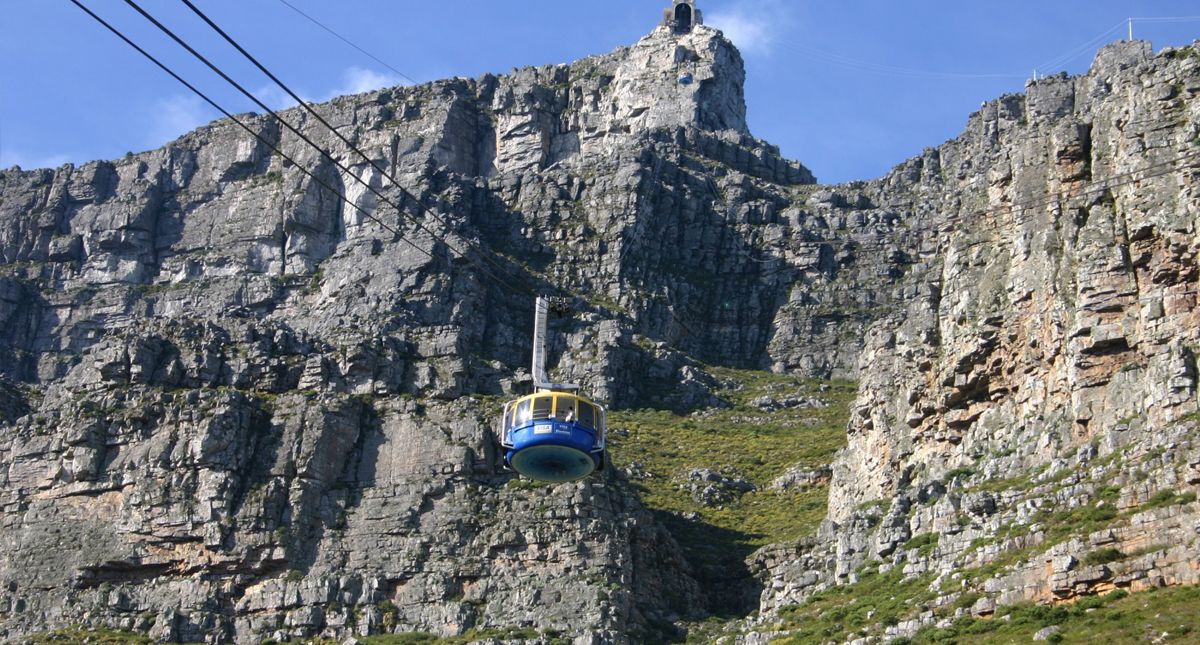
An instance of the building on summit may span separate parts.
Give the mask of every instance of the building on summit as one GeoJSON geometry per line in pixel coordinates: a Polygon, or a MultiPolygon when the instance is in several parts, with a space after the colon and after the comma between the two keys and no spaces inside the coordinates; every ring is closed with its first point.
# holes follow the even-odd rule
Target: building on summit
{"type": "Polygon", "coordinates": [[[664,10],[663,25],[668,27],[678,34],[684,34],[689,33],[695,25],[703,24],[702,13],[695,5],[695,0],[674,0],[672,7],[664,10]]]}

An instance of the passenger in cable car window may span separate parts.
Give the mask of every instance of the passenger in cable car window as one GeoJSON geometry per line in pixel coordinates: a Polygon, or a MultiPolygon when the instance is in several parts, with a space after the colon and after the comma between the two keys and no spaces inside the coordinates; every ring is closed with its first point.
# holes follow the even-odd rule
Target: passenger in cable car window
{"type": "Polygon", "coordinates": [[[559,418],[563,418],[568,423],[572,422],[575,418],[576,414],[576,399],[568,397],[557,397],[556,407],[555,411],[559,418]]]}

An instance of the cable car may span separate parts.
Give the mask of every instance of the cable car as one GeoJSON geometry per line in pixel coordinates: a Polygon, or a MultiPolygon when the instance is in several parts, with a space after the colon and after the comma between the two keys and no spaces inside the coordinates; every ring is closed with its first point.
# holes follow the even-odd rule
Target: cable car
{"type": "Polygon", "coordinates": [[[581,479],[603,468],[605,445],[605,408],[583,397],[568,392],[539,392],[511,402],[506,406],[502,423],[506,465],[531,479],[554,482],[563,482],[581,479]]]}
{"type": "Polygon", "coordinates": [[[505,407],[501,424],[501,442],[506,466],[531,479],[552,482],[567,482],[582,479],[604,467],[606,446],[606,413],[602,406],[576,393],[578,385],[550,383],[545,372],[545,342],[549,300],[539,297],[536,304],[533,356],[534,393],[510,402],[505,407]]]}

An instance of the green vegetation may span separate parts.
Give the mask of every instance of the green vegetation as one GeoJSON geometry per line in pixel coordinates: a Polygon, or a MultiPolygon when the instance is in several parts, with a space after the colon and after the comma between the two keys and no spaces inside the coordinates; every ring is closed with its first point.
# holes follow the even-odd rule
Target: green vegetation
{"type": "Polygon", "coordinates": [[[701,570],[726,559],[741,559],[762,545],[790,541],[812,534],[827,511],[827,492],[823,486],[800,491],[770,490],[770,483],[796,464],[815,468],[829,465],[835,452],[844,445],[848,407],[856,392],[855,384],[847,382],[828,383],[759,371],[712,368],[711,373],[725,385],[717,394],[730,404],[729,409],[705,411],[687,416],[664,410],[615,411],[609,415],[611,453],[615,465],[622,469],[636,462],[648,475],[633,482],[646,506],[657,512],[693,562],[701,570]],[[704,468],[753,483],[758,490],[732,495],[716,506],[707,506],[695,500],[686,480],[690,470],[704,468]],[[750,403],[766,394],[779,399],[796,396],[818,398],[830,404],[823,408],[794,408],[765,412],[750,403]]]}
{"type": "MultiPolygon", "coordinates": [[[[508,641],[513,640],[530,640],[539,639],[552,645],[565,645],[570,642],[557,632],[549,631],[539,632],[532,628],[471,629],[458,637],[441,637],[425,632],[416,632],[360,637],[360,641],[367,645],[464,645],[471,642],[493,639],[508,641]]],[[[99,628],[74,627],[30,636],[23,641],[36,645],[152,645],[157,641],[143,634],[99,628]]],[[[311,645],[337,645],[340,641],[321,639],[306,639],[301,642],[311,645]]],[[[262,645],[281,645],[276,641],[268,638],[262,645]]]]}
{"type": "Polygon", "coordinates": [[[1107,547],[1092,551],[1085,556],[1083,560],[1084,564],[1091,566],[1096,566],[1119,561],[1127,557],[1123,552],[1116,548],[1111,547],[1107,547]]]}
{"type": "Polygon", "coordinates": [[[1094,506],[1089,505],[1067,510],[1057,511],[1044,510],[1035,515],[1034,520],[1043,526],[1048,540],[1042,546],[1043,550],[1076,535],[1085,535],[1109,527],[1120,515],[1112,505],[1104,504],[1094,506]]]}
{"type": "MultiPolygon", "coordinates": [[[[1197,498],[1196,494],[1191,492],[1181,494],[1168,490],[1161,491],[1141,505],[1119,513],[1114,503],[1120,498],[1120,489],[1114,486],[1106,486],[1095,493],[1096,504],[1061,510],[1043,509],[1033,519],[1045,532],[1045,540],[1029,547],[1010,550],[986,565],[962,572],[966,579],[980,581],[993,577],[1006,568],[1074,537],[1086,535],[1115,526],[1142,512],[1175,505],[1193,503],[1197,498]]],[[[1131,554],[1125,554],[1115,549],[1101,549],[1085,555],[1084,563],[1093,566],[1115,562],[1163,549],[1159,544],[1131,554]]],[[[1017,527],[1008,526],[996,532],[992,537],[978,539],[971,545],[975,548],[1005,541],[1019,532],[1017,527]]]]}
{"type": "MultiPolygon", "coordinates": [[[[812,534],[827,512],[827,488],[785,491],[770,489],[770,483],[796,464],[814,468],[828,466],[837,450],[845,445],[845,427],[856,386],[848,382],[823,382],[759,371],[713,368],[709,371],[725,385],[717,394],[731,405],[728,409],[708,410],[689,415],[663,410],[636,410],[609,413],[610,441],[614,466],[625,469],[636,462],[645,476],[631,478],[643,501],[655,513],[680,544],[700,582],[730,589],[739,571],[746,575],[744,559],[759,546],[796,540],[812,534]],[[713,506],[696,501],[686,476],[694,469],[707,469],[752,483],[758,490],[742,493],[730,492],[713,506]],[[783,409],[766,412],[751,403],[766,394],[780,400],[790,397],[818,398],[828,403],[828,407],[783,409]]],[[[734,609],[714,599],[714,614],[731,615],[734,609]]],[[[706,482],[693,482],[701,488],[706,482]]]]}
{"type": "MultiPolygon", "coordinates": [[[[980,492],[985,491],[992,492],[1015,491],[1028,492],[1041,486],[1052,487],[1081,472],[1078,468],[1063,468],[1043,478],[1050,464],[1046,463],[1039,466],[1026,473],[1006,479],[989,480],[968,488],[968,492],[980,492]]],[[[1086,464],[1087,469],[1106,467],[1124,460],[1125,456],[1122,451],[1115,451],[1103,457],[1093,459],[1086,464]]],[[[1077,449],[1068,454],[1073,455],[1077,449]]]]}
{"type": "Polygon", "coordinates": [[[942,481],[948,484],[959,478],[963,479],[967,479],[971,477],[975,474],[975,470],[968,467],[960,467],[947,472],[942,481]]]}
{"type": "Polygon", "coordinates": [[[561,643],[569,643],[569,640],[562,640],[560,635],[552,632],[539,632],[532,628],[506,628],[496,629],[486,628],[484,629],[471,629],[459,636],[449,637],[439,637],[426,632],[414,632],[363,637],[359,637],[360,642],[370,645],[464,645],[471,642],[489,640],[513,641],[541,639],[553,644],[561,643]]]}
{"type": "MultiPolygon", "coordinates": [[[[489,628],[471,629],[458,636],[448,637],[441,637],[428,632],[412,632],[356,637],[363,645],[465,645],[472,642],[483,641],[522,641],[539,640],[550,645],[569,645],[570,640],[563,638],[560,633],[552,631],[539,632],[532,628],[489,628]]],[[[317,638],[288,642],[306,645],[338,645],[341,641],[317,638]]],[[[285,645],[273,640],[265,640],[260,645],[285,645]]],[[[153,642],[147,639],[145,643],[153,642]]],[[[140,645],[141,641],[135,641],[140,645]]]]}
{"type": "Polygon", "coordinates": [[[651,476],[635,482],[649,508],[679,514],[696,513],[703,522],[729,530],[746,532],[753,547],[792,540],[811,534],[826,512],[826,493],[822,488],[797,493],[768,490],[771,482],[797,463],[814,468],[829,465],[836,450],[844,446],[848,407],[855,393],[855,384],[844,382],[827,384],[785,375],[719,368],[711,371],[729,386],[717,393],[733,405],[729,409],[687,416],[660,410],[615,411],[609,415],[613,461],[620,468],[637,461],[651,476]],[[758,489],[722,506],[708,507],[693,500],[690,490],[680,487],[691,469],[705,468],[752,482],[758,489]],[[830,404],[828,408],[763,411],[749,404],[752,400],[768,394],[781,398],[798,395],[821,398],[830,404]],[[829,385],[826,392],[820,392],[821,385],[829,385]]]}
{"type": "Polygon", "coordinates": [[[310,276],[307,284],[305,287],[305,293],[316,293],[320,288],[323,278],[323,269],[319,266],[310,276]]]}
{"type": "Polygon", "coordinates": [[[588,304],[594,307],[600,308],[615,314],[623,314],[627,313],[626,309],[620,305],[617,301],[604,294],[595,293],[588,298],[588,304]]]}
{"type": "MultiPolygon", "coordinates": [[[[969,580],[982,581],[993,577],[1003,570],[1074,536],[1083,535],[1109,527],[1124,519],[1124,515],[1118,513],[1112,505],[1102,503],[1096,506],[1085,506],[1062,511],[1042,510],[1034,517],[1034,521],[1041,526],[1045,534],[1045,541],[1025,548],[1008,550],[996,559],[981,567],[963,571],[963,577],[969,580]]],[[[978,548],[987,544],[1003,542],[1026,529],[1022,527],[1006,526],[992,537],[976,541],[973,545],[978,548]]]]}
{"type": "Polygon", "coordinates": [[[1138,512],[1171,506],[1179,504],[1188,504],[1196,501],[1197,497],[1196,493],[1192,492],[1180,494],[1170,490],[1162,490],[1150,499],[1136,509],[1138,512]]]}
{"type": "MultiPolygon", "coordinates": [[[[711,617],[702,622],[690,622],[684,621],[677,624],[677,628],[681,629],[686,633],[682,641],[686,645],[706,645],[718,642],[721,637],[730,633],[728,629],[732,623],[716,617],[711,617]]],[[[670,642],[679,642],[678,638],[668,640],[670,642]]]]}
{"type": "Polygon", "coordinates": [[[81,627],[76,627],[31,636],[23,641],[36,645],[61,644],[116,645],[152,645],[156,642],[147,636],[130,632],[104,629],[92,629],[81,627]]]}
{"type": "Polygon", "coordinates": [[[359,638],[361,642],[368,643],[372,645],[415,645],[434,644],[439,642],[438,636],[425,632],[410,632],[405,633],[366,637],[359,638]]]}
{"type": "Polygon", "coordinates": [[[1012,490],[1021,491],[1028,491],[1033,489],[1039,483],[1034,480],[1046,470],[1047,466],[1044,465],[1028,473],[1006,479],[1002,479],[988,480],[977,486],[969,488],[969,492],[999,492],[1012,490]]]}
{"type": "Polygon", "coordinates": [[[921,612],[924,605],[934,599],[935,594],[929,590],[933,575],[905,579],[900,568],[882,574],[870,569],[863,571],[860,580],[855,584],[832,588],[815,595],[806,604],[784,607],[779,611],[783,623],[777,628],[790,632],[789,636],[772,642],[780,645],[802,645],[811,643],[844,642],[856,634],[864,634],[877,625],[889,626],[894,625],[921,612]]]}
{"type": "Polygon", "coordinates": [[[1029,643],[1036,632],[1051,625],[1061,629],[1049,642],[1077,643],[1098,642],[1124,643],[1145,642],[1182,643],[1197,642],[1197,618],[1200,614],[1200,587],[1176,587],[1132,595],[1119,591],[1103,596],[1087,597],[1072,605],[1051,607],[1040,605],[1025,604],[1002,608],[990,620],[968,617],[960,619],[947,629],[926,628],[911,639],[892,642],[913,645],[955,643],[959,645],[995,645],[1011,643],[1029,643]]]}
{"type": "Polygon", "coordinates": [[[903,547],[907,550],[916,550],[920,556],[926,557],[932,553],[939,541],[939,535],[931,532],[918,535],[909,540],[903,547]]]}
{"type": "Polygon", "coordinates": [[[1193,46],[1187,46],[1175,49],[1169,53],[1169,57],[1176,60],[1183,60],[1190,57],[1200,60],[1200,48],[1193,46]]]}

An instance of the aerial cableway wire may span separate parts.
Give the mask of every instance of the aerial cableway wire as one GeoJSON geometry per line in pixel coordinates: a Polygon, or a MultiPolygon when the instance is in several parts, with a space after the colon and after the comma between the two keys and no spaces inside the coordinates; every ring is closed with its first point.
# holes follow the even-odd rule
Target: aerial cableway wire
{"type": "MultiPolygon", "coordinates": [[[[794,53],[814,60],[854,71],[888,77],[937,80],[957,80],[1009,79],[1028,78],[1028,72],[1008,72],[978,73],[921,69],[901,67],[859,59],[834,52],[820,49],[792,40],[781,40],[780,45],[794,53]]],[[[1102,44],[1111,35],[1125,28],[1127,21],[1122,21],[1087,41],[1066,52],[1046,60],[1031,69],[1045,72],[1066,64],[1102,44]]],[[[1188,19],[1164,19],[1157,22],[1184,21],[1188,19]]],[[[1155,22],[1140,19],[1134,21],[1155,22]]]]}
{"type": "MultiPolygon", "coordinates": [[[[385,203],[395,209],[399,215],[413,223],[417,228],[430,236],[434,241],[444,244],[449,250],[476,266],[483,274],[498,284],[511,289],[519,289],[531,294],[536,293],[518,282],[503,280],[481,265],[470,256],[433,231],[376,187],[361,177],[285,119],[194,48],[132,0],[124,1],[165,34],[203,63],[224,80],[277,120],[283,126],[321,154],[345,174],[349,176],[385,203]]],[[[403,195],[413,200],[422,210],[429,212],[427,208],[409,192],[401,188],[403,195]]]]}
{"type": "MultiPolygon", "coordinates": [[[[449,231],[454,229],[451,223],[428,207],[402,185],[395,176],[384,168],[374,159],[356,145],[306,101],[305,101],[276,75],[189,0],[180,0],[185,5],[228,43],[310,114],[353,152],[358,155],[377,172],[428,215],[449,231]]],[[[463,236],[463,243],[469,248],[474,251],[497,272],[504,274],[509,273],[491,258],[489,253],[463,236]]],[[[203,62],[213,67],[209,62],[158,23],[154,21],[159,28],[164,30],[203,62]]],[[[125,0],[131,5],[149,19],[154,20],[143,11],[131,0],[125,0]]],[[[530,293],[534,293],[532,289],[524,289],[530,293]]]]}
{"type": "MultiPolygon", "coordinates": [[[[425,212],[448,228],[451,225],[425,206],[405,189],[392,174],[377,165],[373,159],[363,152],[282,81],[189,0],[180,0],[226,41],[336,136],[348,147],[364,159],[369,165],[395,185],[399,190],[422,208],[425,212]]],[[[124,0],[178,43],[245,94],[252,96],[169,30],[143,10],[132,0],[124,0]]],[[[546,277],[546,281],[560,296],[564,295],[587,300],[583,295],[550,280],[546,277]]],[[[672,311],[669,303],[664,303],[668,314],[683,330],[686,335],[695,336],[693,329],[672,311]]],[[[466,244],[477,251],[485,261],[493,262],[486,252],[464,239],[466,244]]],[[[531,295],[537,295],[534,290],[522,285],[522,290],[531,295]]],[[[493,275],[494,279],[503,286],[515,286],[501,281],[493,275]]],[[[264,109],[270,110],[255,98],[254,100],[264,109]]],[[[477,267],[490,274],[487,270],[477,264],[477,267]]]]}
{"type": "Polygon", "coordinates": [[[1114,33],[1118,33],[1126,27],[1126,22],[1122,21],[1084,43],[1067,52],[1039,63],[1032,69],[1053,73],[1057,68],[1073,61],[1079,57],[1089,52],[1093,52],[1101,45],[1114,33]]]}
{"type": "MultiPolygon", "coordinates": [[[[976,216],[983,216],[990,210],[997,214],[1009,210],[1016,214],[1040,205],[1047,205],[1067,199],[1078,199],[1090,193],[1164,175],[1174,171],[1176,163],[1190,159],[1194,155],[1187,153],[1175,159],[1128,172],[1111,176],[1104,181],[1102,186],[1090,186],[1082,192],[1062,191],[1029,202],[1013,204],[948,218],[947,224],[956,224],[976,216]],[[1165,166],[1171,166],[1165,171],[1137,177],[1136,175],[1165,166]],[[1107,183],[1123,177],[1133,177],[1132,182],[1107,183]]],[[[1025,73],[960,73],[902,68],[857,60],[837,54],[800,46],[801,51],[836,64],[861,68],[865,71],[914,77],[941,78],[1009,78],[1024,77],[1025,73]]],[[[1033,69],[1046,71],[1067,63],[1099,46],[1110,36],[1125,28],[1126,22],[1122,21],[1072,49],[1039,64],[1033,69]]],[[[287,0],[277,1],[315,25],[394,73],[400,78],[415,84],[416,80],[372,53],[311,15],[301,10],[287,0]]],[[[1156,23],[1200,21],[1200,16],[1183,17],[1131,18],[1135,22],[1147,22],[1156,23]]],[[[759,264],[789,264],[783,257],[758,258],[748,253],[734,251],[734,255],[759,264]]],[[[862,240],[827,239],[799,242],[805,244],[861,243],[862,240]]],[[[795,267],[779,267],[757,273],[763,278],[784,273],[795,267]]],[[[676,319],[687,333],[694,333],[680,320],[676,319]]],[[[911,261],[901,261],[900,264],[916,264],[911,261]]]]}
{"type": "Polygon", "coordinates": [[[349,39],[300,9],[286,0],[277,0],[282,4],[322,29],[331,34],[343,42],[386,68],[394,73],[400,78],[414,85],[419,84],[414,78],[397,69],[378,57],[351,41],[349,39]]]}
{"type": "MultiPolygon", "coordinates": [[[[189,0],[180,0],[187,6],[261,71],[278,85],[346,144],[352,150],[356,152],[376,170],[399,188],[403,193],[408,194],[405,190],[392,175],[381,168],[367,155],[360,150],[342,134],[334,128],[318,113],[247,51],[201,11],[189,0]]],[[[302,15],[319,26],[338,37],[405,78],[412,79],[389,65],[388,65],[338,34],[309,16],[297,10],[302,15]]],[[[1087,43],[1089,47],[1095,42],[1104,38],[1120,26],[1117,25],[1087,43]]],[[[578,297],[579,295],[563,287],[554,285],[559,292],[578,297]]],[[[436,214],[426,209],[424,210],[448,228],[450,226],[436,214]]],[[[486,253],[467,241],[467,243],[477,250],[485,260],[490,260],[486,253]]],[[[672,314],[672,316],[687,332],[692,333],[688,326],[672,314]]],[[[1122,184],[1111,184],[1107,180],[1101,188],[1107,190],[1122,184]]],[[[1129,174],[1136,174],[1166,164],[1159,164],[1148,168],[1144,168],[1129,174]]],[[[951,74],[951,76],[1001,76],[999,75],[963,75],[951,74]]],[[[1059,58],[1072,57],[1077,55],[1074,51],[1059,58]]],[[[420,201],[413,198],[414,203],[424,206],[420,201]]],[[[126,2],[136,7],[132,0],[126,0],[126,2]]],[[[291,6],[284,0],[280,0],[284,5],[291,6]]],[[[1049,199],[1045,203],[1052,203],[1055,199],[1049,199]]],[[[1138,180],[1150,178],[1148,176],[1139,178],[1138,180]]],[[[1015,209],[1018,205],[1013,205],[1009,209],[1015,209]]],[[[982,211],[977,215],[983,215],[987,211],[982,211]]],[[[1081,194],[1077,194],[1072,197],[1079,198],[1081,194]]],[[[291,7],[294,11],[296,7],[291,7]]],[[[759,262],[764,261],[754,259],[759,262]]],[[[1119,177],[1123,175],[1115,175],[1119,177]]]]}
{"type": "MultiPolygon", "coordinates": [[[[872,71],[918,76],[944,78],[1014,78],[1023,74],[986,73],[982,74],[941,72],[900,68],[854,60],[831,53],[808,49],[811,53],[830,58],[837,62],[868,67],[872,71]]],[[[320,28],[407,81],[416,84],[416,80],[365,49],[311,15],[301,10],[287,0],[277,1],[320,28]]],[[[1075,48],[1040,64],[1034,69],[1045,70],[1064,64],[1093,49],[1114,33],[1123,29],[1126,23],[1122,21],[1075,48]]],[[[761,259],[744,252],[734,252],[745,260],[761,264],[788,263],[782,258],[771,258],[761,259]]],[[[1200,16],[1175,18],[1132,18],[1136,22],[1183,22],[1200,20],[1200,16]]],[[[1131,172],[1112,176],[1109,180],[1150,170],[1162,166],[1159,164],[1131,172]]],[[[786,272],[787,268],[778,268],[760,273],[765,277],[786,272]]],[[[1061,199],[1061,194],[1042,198],[1045,205],[1061,199]]],[[[1034,207],[1032,203],[1013,205],[1014,210],[1034,207]]],[[[835,243],[839,240],[822,240],[808,243],[835,243]]],[[[1160,176],[1164,173],[1139,177],[1138,180],[1160,176]]],[[[950,222],[961,221],[962,217],[953,217],[950,222]]],[[[678,320],[688,333],[694,333],[678,320]]],[[[982,211],[971,215],[981,215],[986,212],[982,211]]],[[[1191,155],[1185,155],[1180,159],[1186,159],[1191,155]]],[[[1119,184],[1111,184],[1109,189],[1119,184]]],[[[1078,198],[1080,194],[1071,197],[1078,198]]]]}
{"type": "MultiPolygon", "coordinates": [[[[358,154],[377,171],[422,208],[428,214],[449,228],[450,224],[427,208],[418,200],[406,191],[393,176],[375,163],[370,157],[360,150],[275,75],[189,0],[180,0],[191,10],[248,60],[302,106],[352,150],[358,154]]],[[[558,295],[587,300],[584,295],[555,282],[544,276],[547,283],[558,295]]],[[[673,312],[668,304],[667,313],[682,329],[686,335],[693,336],[697,335],[691,327],[673,312]]],[[[487,252],[479,248],[468,240],[463,240],[470,246],[477,251],[484,260],[494,264],[487,252]]],[[[529,295],[535,294],[534,290],[522,285],[522,291],[529,295]]],[[[137,7],[133,0],[125,0],[132,6],[137,7]]],[[[196,56],[213,67],[192,50],[188,48],[196,56]]],[[[508,283],[500,282],[502,286],[515,286],[508,283]]],[[[167,33],[178,42],[178,38],[172,34],[167,33]]],[[[150,18],[145,12],[138,9],[140,13],[150,18]]]]}
{"type": "Polygon", "coordinates": [[[1196,22],[1200,22],[1200,16],[1180,16],[1176,17],[1135,17],[1130,19],[1136,24],[1140,22],[1145,23],[1175,23],[1196,22]]]}
{"type": "MultiPolygon", "coordinates": [[[[286,0],[278,0],[282,5],[299,14],[311,23],[328,32],[336,38],[379,64],[385,67],[410,86],[414,86],[422,84],[418,80],[390,65],[384,60],[369,52],[347,37],[340,34],[327,24],[323,23],[311,14],[305,12],[286,0]]],[[[454,110],[446,110],[446,117],[471,127],[475,127],[475,122],[471,120],[454,110]]]]}
{"type": "Polygon", "coordinates": [[[214,108],[286,161],[294,166],[319,185],[341,199],[345,203],[358,211],[413,248],[431,259],[436,260],[434,255],[402,236],[401,232],[343,196],[340,191],[331,186],[296,160],[285,153],[281,147],[270,141],[182,77],[115,27],[77,0],[69,0],[97,22],[214,108]]]}
{"type": "MultiPolygon", "coordinates": [[[[399,230],[389,225],[362,207],[352,202],[338,190],[304,167],[299,161],[284,153],[280,146],[270,141],[263,136],[136,43],[115,27],[77,0],[69,0],[75,5],[123,41],[244,130],[342,201],[379,225],[384,229],[430,259],[437,260],[434,255],[403,236],[399,230]]],[[[339,162],[328,152],[302,134],[274,111],[255,99],[256,103],[310,146],[369,189],[373,193],[437,242],[443,243],[449,249],[475,266],[502,288],[525,295],[537,295],[536,291],[516,281],[503,281],[470,257],[431,231],[387,197],[365,182],[339,162]]],[[[140,13],[187,49],[191,49],[148,14],[128,0],[126,1],[140,13]]],[[[547,281],[559,294],[586,300],[586,296],[547,281]]],[[[690,335],[695,335],[691,328],[668,308],[668,314],[690,335]]],[[[213,70],[244,94],[249,94],[246,90],[218,69],[213,70]]],[[[427,208],[418,201],[414,200],[421,208],[427,208]]],[[[198,53],[192,54],[206,62],[198,53]]],[[[216,66],[208,63],[211,69],[216,66]]]]}
{"type": "MultiPolygon", "coordinates": [[[[414,86],[422,84],[412,76],[398,69],[354,42],[344,35],[338,32],[312,15],[303,11],[287,0],[277,0],[282,4],[318,27],[332,35],[336,38],[392,72],[400,79],[414,86]]],[[[452,110],[445,113],[448,117],[462,123],[473,127],[475,124],[459,113],[452,110]]]]}
{"type": "MultiPolygon", "coordinates": [[[[430,258],[435,259],[433,255],[402,236],[400,232],[387,224],[362,207],[350,201],[338,190],[332,187],[297,161],[283,152],[280,145],[274,144],[176,73],[117,29],[108,23],[77,0],[70,1],[131,47],[198,96],[204,100],[237,125],[291,164],[342,201],[396,236],[414,249],[430,258]]],[[[670,302],[663,302],[667,313],[683,330],[685,336],[699,336],[673,311],[670,302]]],[[[1169,173],[1173,168],[1166,171],[1116,184],[1104,184],[1106,189],[1169,173]]],[[[367,489],[375,488],[388,481],[375,480],[370,482],[361,482],[358,488],[367,489]]],[[[1174,298],[1196,294],[1195,290],[1183,293],[1167,294],[1174,298]]],[[[1196,155],[1185,155],[1169,163],[1159,164],[1172,166],[1180,161],[1196,155]]],[[[327,157],[332,158],[327,152],[311,143],[327,157]]],[[[408,217],[403,210],[396,207],[401,215],[408,217]]],[[[438,237],[422,227],[428,233],[437,241],[438,237]]],[[[1134,174],[1148,170],[1144,168],[1129,174],[1134,174]]],[[[1146,300],[1161,301],[1162,297],[1146,300]]],[[[980,211],[976,214],[984,215],[987,211],[980,211]]],[[[650,299],[662,302],[660,298],[650,299]]],[[[447,243],[443,242],[449,248],[453,248],[447,243]]],[[[1139,298],[1136,302],[1144,301],[1139,298]]],[[[674,346],[674,342],[667,345],[674,346]]],[[[390,200],[384,200],[391,204],[390,200]]]]}
{"type": "MultiPolygon", "coordinates": [[[[243,129],[303,172],[321,186],[335,195],[341,200],[405,242],[426,256],[435,259],[433,255],[402,236],[400,232],[366,210],[343,196],[340,191],[332,187],[286,154],[277,146],[248,126],[131,40],[114,27],[76,0],[71,2],[194,93],[199,96],[243,129]]],[[[998,208],[983,209],[966,216],[956,216],[947,223],[958,223],[975,216],[987,215],[988,211],[1014,211],[1042,204],[1050,204],[1071,192],[1068,199],[1075,199],[1097,190],[1105,190],[1170,173],[1175,170],[1175,164],[1200,155],[1200,152],[1183,154],[1175,159],[1114,176],[1103,182],[1101,186],[1085,189],[1082,193],[1075,191],[1060,191],[1053,195],[1023,203],[1006,204],[998,208]],[[1135,176],[1148,170],[1168,166],[1166,171],[1140,177],[1135,176]],[[1128,181],[1109,183],[1111,179],[1126,176],[1133,177],[1128,181]]],[[[413,221],[422,230],[481,269],[483,269],[470,258],[415,220],[401,208],[332,158],[331,154],[294,129],[275,112],[259,104],[307,143],[315,148],[349,174],[394,208],[404,217],[413,221]]],[[[831,239],[804,241],[798,243],[807,245],[819,245],[841,243],[861,244],[863,240],[851,239],[831,239]]],[[[696,335],[694,331],[671,311],[669,304],[666,311],[683,329],[687,335],[696,335]]],[[[515,286],[499,279],[484,268],[485,274],[502,286],[510,289],[515,286]]],[[[167,33],[168,30],[129,0],[125,0],[167,33]]],[[[559,291],[577,297],[581,296],[560,286],[555,286],[559,291]]],[[[428,208],[414,197],[413,201],[429,213],[428,208]]],[[[240,89],[245,94],[249,94],[235,82],[227,78],[226,80],[240,89]]],[[[534,293],[531,289],[524,288],[525,293],[534,293]]],[[[783,272],[782,268],[767,273],[783,272]]],[[[194,53],[199,58],[206,61],[201,55],[194,53]]],[[[228,76],[215,69],[219,75],[228,76]]],[[[369,159],[366,155],[358,151],[364,158],[369,159]]],[[[404,190],[405,195],[412,195],[404,190]]],[[[184,43],[179,43],[189,49],[184,43]]],[[[179,38],[172,36],[179,42],[179,38]]]]}
{"type": "MultiPolygon", "coordinates": [[[[280,146],[272,142],[259,133],[132,40],[122,32],[77,0],[69,0],[100,24],[238,126],[332,194],[340,200],[361,213],[425,256],[437,260],[434,255],[403,236],[401,232],[380,219],[364,208],[352,202],[338,190],[307,169],[297,160],[285,153],[280,146]]],[[[417,222],[420,229],[475,265],[500,286],[511,291],[516,289],[519,285],[501,280],[417,222]]],[[[357,175],[347,170],[321,147],[297,132],[300,138],[335,163],[341,169],[357,179],[357,175]]],[[[686,335],[696,335],[692,329],[668,307],[667,313],[684,329],[686,335]]],[[[382,200],[394,208],[406,219],[414,219],[385,196],[381,195],[372,187],[368,186],[382,200]]],[[[583,295],[552,284],[559,293],[587,300],[583,295]]],[[[290,125],[273,111],[263,107],[284,125],[296,132],[290,125]]],[[[537,295],[530,289],[523,286],[520,290],[522,295],[537,295]]]]}

